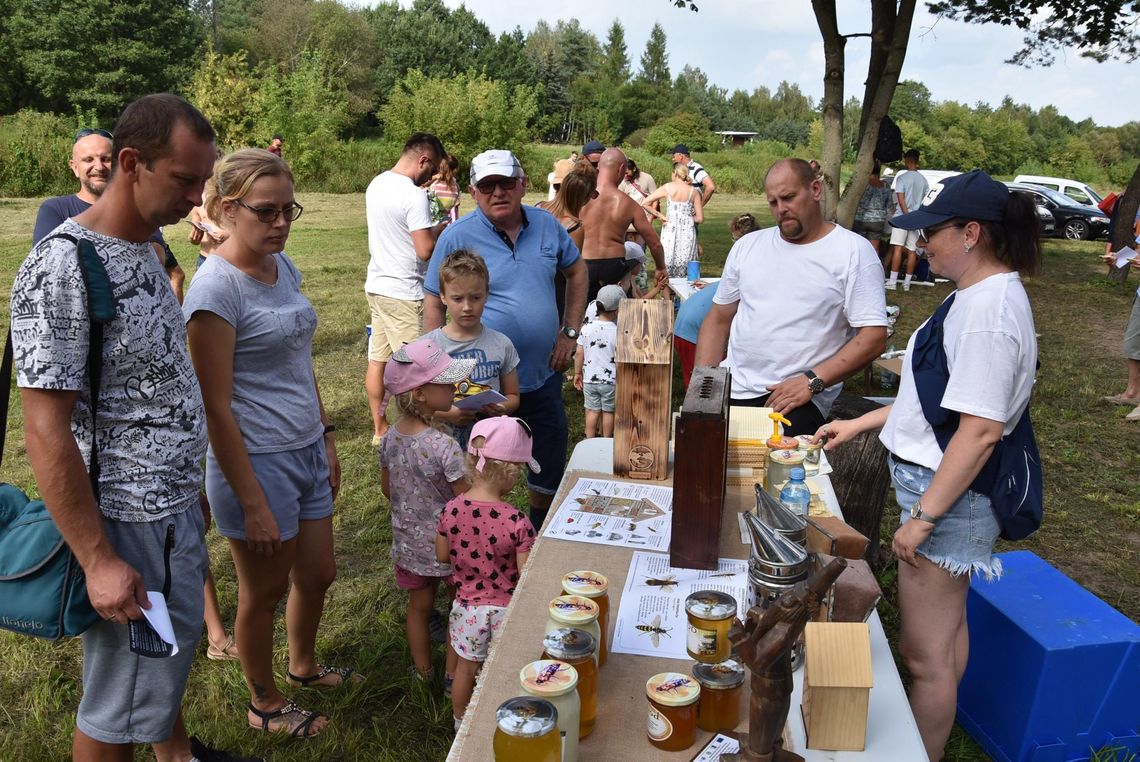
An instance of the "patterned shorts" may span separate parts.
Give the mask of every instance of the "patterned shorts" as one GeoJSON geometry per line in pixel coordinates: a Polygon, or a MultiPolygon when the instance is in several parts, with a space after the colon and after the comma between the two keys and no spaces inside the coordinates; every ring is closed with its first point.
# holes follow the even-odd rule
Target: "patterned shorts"
{"type": "Polygon", "coordinates": [[[449,620],[449,631],[451,644],[457,655],[469,661],[482,662],[487,658],[490,644],[495,638],[505,616],[505,607],[489,605],[469,605],[454,601],[449,620]]]}

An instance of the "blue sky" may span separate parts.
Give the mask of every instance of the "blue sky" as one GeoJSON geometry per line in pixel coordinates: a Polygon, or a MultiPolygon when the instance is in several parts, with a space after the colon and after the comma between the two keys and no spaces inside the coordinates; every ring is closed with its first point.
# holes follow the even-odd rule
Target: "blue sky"
{"type": "MultiPolygon", "coordinates": [[[[495,34],[520,26],[527,32],[540,20],[575,19],[603,40],[619,8],[634,71],[654,22],[660,22],[667,34],[670,70],[674,75],[687,64],[699,66],[718,86],[749,91],[762,85],[774,89],[783,79],[794,83],[818,101],[822,94],[823,50],[809,0],[698,0],[699,13],[674,8],[669,0],[467,0],[464,4],[484,21],[495,34]]],[[[902,77],[924,82],[936,101],[951,100],[972,104],[981,101],[997,106],[1006,94],[1037,109],[1052,103],[1065,115],[1077,121],[1089,117],[1101,126],[1114,126],[1139,118],[1136,95],[1140,90],[1140,66],[1119,62],[1100,64],[1070,52],[1060,52],[1053,67],[1028,69],[1001,63],[1020,45],[1021,33],[1015,29],[950,22],[933,18],[920,2],[902,77]]],[[[847,42],[847,94],[861,97],[868,56],[868,41],[857,37],[847,42]]],[[[852,0],[839,0],[841,33],[865,32],[869,26],[869,4],[852,0]]],[[[451,7],[459,7],[460,0],[444,0],[451,7]]]]}

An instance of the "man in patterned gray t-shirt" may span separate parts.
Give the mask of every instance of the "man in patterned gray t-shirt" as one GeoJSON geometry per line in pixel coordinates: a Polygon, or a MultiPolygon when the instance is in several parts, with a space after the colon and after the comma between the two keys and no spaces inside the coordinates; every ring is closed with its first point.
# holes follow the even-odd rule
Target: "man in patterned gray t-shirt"
{"type": "Polygon", "coordinates": [[[202,626],[203,584],[207,561],[198,496],[206,440],[204,406],[189,357],[179,305],[147,240],[158,226],[179,222],[198,203],[215,159],[214,131],[196,108],[175,95],[149,95],[126,107],[114,130],[111,179],[99,200],[35,246],[16,275],[11,300],[12,331],[17,382],[22,392],[27,453],[42,496],[58,528],[84,571],[92,607],[105,619],[84,633],[83,691],[71,753],[75,759],[126,759],[135,743],[150,743],[160,761],[208,757],[210,751],[188,738],[178,710],[202,626]],[[77,261],[77,241],[90,241],[107,272],[116,305],[115,317],[105,325],[103,346],[90,347],[87,290],[77,261]],[[168,587],[167,601],[179,653],[160,658],[142,658],[132,651],[127,621],[140,620],[156,594],[168,587]],[[103,353],[103,371],[94,415],[87,366],[88,351],[103,353]],[[86,460],[93,437],[101,471],[95,493],[91,486],[86,460]]]}

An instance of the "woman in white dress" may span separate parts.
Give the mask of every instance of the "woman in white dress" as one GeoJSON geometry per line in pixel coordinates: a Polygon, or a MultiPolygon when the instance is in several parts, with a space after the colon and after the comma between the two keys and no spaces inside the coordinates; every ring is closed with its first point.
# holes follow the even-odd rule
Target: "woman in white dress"
{"type": "Polygon", "coordinates": [[[690,182],[688,168],[679,162],[673,166],[672,180],[659,188],[641,201],[641,205],[662,220],[661,240],[665,253],[666,266],[670,277],[687,277],[688,263],[697,257],[697,245],[696,224],[703,222],[703,209],[702,196],[690,182]],[[652,209],[653,203],[666,198],[666,213],[662,215],[652,209]]]}

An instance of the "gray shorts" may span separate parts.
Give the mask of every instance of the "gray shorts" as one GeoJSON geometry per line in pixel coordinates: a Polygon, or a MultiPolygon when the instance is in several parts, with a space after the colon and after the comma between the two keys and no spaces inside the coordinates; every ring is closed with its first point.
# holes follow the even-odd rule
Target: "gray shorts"
{"type": "MultiPolygon", "coordinates": [[[[265,495],[278,527],[281,541],[287,541],[296,536],[299,530],[299,521],[321,519],[331,516],[333,509],[332,491],[329,482],[329,466],[323,437],[310,445],[293,450],[270,453],[257,453],[248,455],[255,475],[265,495]]],[[[227,482],[211,449],[207,455],[206,474],[206,490],[215,523],[220,534],[228,538],[246,540],[244,512],[236,495],[227,482]]]]}
{"type": "Polygon", "coordinates": [[[1134,300],[1129,320],[1124,334],[1123,345],[1123,352],[1126,359],[1135,360],[1140,360],[1140,294],[1134,300]]]}
{"type": "Polygon", "coordinates": [[[608,412],[612,413],[615,409],[615,385],[604,383],[585,383],[583,387],[584,397],[584,406],[586,410],[608,412]]]}
{"type": "Polygon", "coordinates": [[[119,556],[142,575],[147,590],[161,592],[166,578],[164,551],[168,528],[174,526],[174,544],[170,556],[170,593],[167,599],[179,652],[168,658],[145,658],[129,651],[128,625],[102,620],[83,634],[83,694],[77,713],[77,728],[96,741],[113,744],[149,744],[168,740],[178,714],[186,683],[203,627],[203,586],[208,563],[202,514],[196,501],[182,513],[151,522],[122,522],[103,519],[104,530],[119,556]]]}

